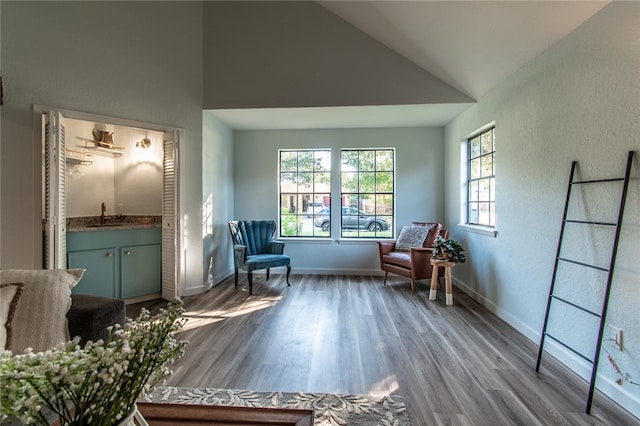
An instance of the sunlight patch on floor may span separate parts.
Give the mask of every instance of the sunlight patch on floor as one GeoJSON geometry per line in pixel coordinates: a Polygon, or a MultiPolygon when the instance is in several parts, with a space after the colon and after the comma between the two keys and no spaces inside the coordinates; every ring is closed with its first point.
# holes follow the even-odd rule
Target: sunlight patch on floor
{"type": "Polygon", "coordinates": [[[283,297],[280,296],[276,297],[266,297],[247,301],[238,307],[232,309],[222,310],[200,310],[188,311],[183,314],[183,318],[187,319],[186,324],[181,328],[179,332],[184,332],[215,323],[229,318],[233,318],[248,314],[271,307],[280,301],[283,297]]]}
{"type": "Polygon", "coordinates": [[[268,308],[273,306],[282,299],[282,295],[277,297],[267,297],[259,299],[253,300],[249,300],[239,307],[232,310],[228,310],[225,312],[221,313],[221,315],[227,318],[231,318],[240,316],[244,315],[260,310],[268,308]]]}
{"type": "Polygon", "coordinates": [[[396,375],[390,375],[378,382],[372,385],[372,386],[366,394],[371,395],[385,396],[390,395],[398,391],[399,387],[396,375]]]}

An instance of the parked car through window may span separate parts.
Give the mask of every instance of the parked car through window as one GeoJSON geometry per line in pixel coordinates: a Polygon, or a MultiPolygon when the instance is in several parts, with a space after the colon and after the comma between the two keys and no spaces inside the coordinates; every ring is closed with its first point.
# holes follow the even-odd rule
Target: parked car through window
{"type": "MultiPolygon", "coordinates": [[[[373,215],[369,215],[362,211],[352,207],[342,207],[342,229],[359,229],[373,231],[377,232],[390,229],[391,226],[389,222],[386,218],[373,215]]],[[[324,231],[329,231],[330,227],[330,208],[324,208],[314,217],[314,225],[320,228],[324,231]]]]}

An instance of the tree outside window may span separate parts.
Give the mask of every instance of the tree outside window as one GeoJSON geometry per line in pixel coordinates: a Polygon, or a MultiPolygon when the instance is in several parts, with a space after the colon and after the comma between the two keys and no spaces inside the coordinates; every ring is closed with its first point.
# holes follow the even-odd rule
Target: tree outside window
{"type": "Polygon", "coordinates": [[[393,238],[394,204],[395,197],[394,190],[394,174],[395,151],[391,149],[343,149],[341,153],[341,234],[342,238],[393,238]]]}
{"type": "Polygon", "coordinates": [[[329,230],[314,226],[314,217],[330,206],[331,178],[331,150],[280,150],[279,167],[280,219],[280,237],[311,237],[330,238],[329,230]]]}

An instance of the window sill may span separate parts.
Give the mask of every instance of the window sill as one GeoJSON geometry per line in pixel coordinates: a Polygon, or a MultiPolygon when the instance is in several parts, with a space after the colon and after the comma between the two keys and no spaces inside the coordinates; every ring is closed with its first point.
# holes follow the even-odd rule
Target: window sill
{"type": "Polygon", "coordinates": [[[457,224],[458,228],[464,231],[481,235],[495,238],[498,232],[496,229],[487,227],[473,225],[463,224],[457,224]]]}
{"type": "Polygon", "coordinates": [[[376,243],[379,241],[396,241],[392,239],[374,238],[340,238],[334,241],[339,244],[367,244],[376,243]]]}
{"type": "Polygon", "coordinates": [[[294,244],[310,244],[308,243],[316,244],[320,244],[324,243],[325,244],[331,243],[334,241],[329,238],[316,238],[294,237],[278,237],[277,241],[294,244]]]}

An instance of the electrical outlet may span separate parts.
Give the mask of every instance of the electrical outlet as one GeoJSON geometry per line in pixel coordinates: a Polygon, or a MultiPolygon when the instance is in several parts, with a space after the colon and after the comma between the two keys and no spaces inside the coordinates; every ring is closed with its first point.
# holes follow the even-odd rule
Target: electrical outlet
{"type": "Polygon", "coordinates": [[[623,351],[623,333],[622,329],[610,325],[608,326],[609,334],[609,339],[614,342],[615,346],[617,347],[619,351],[623,351]]]}

